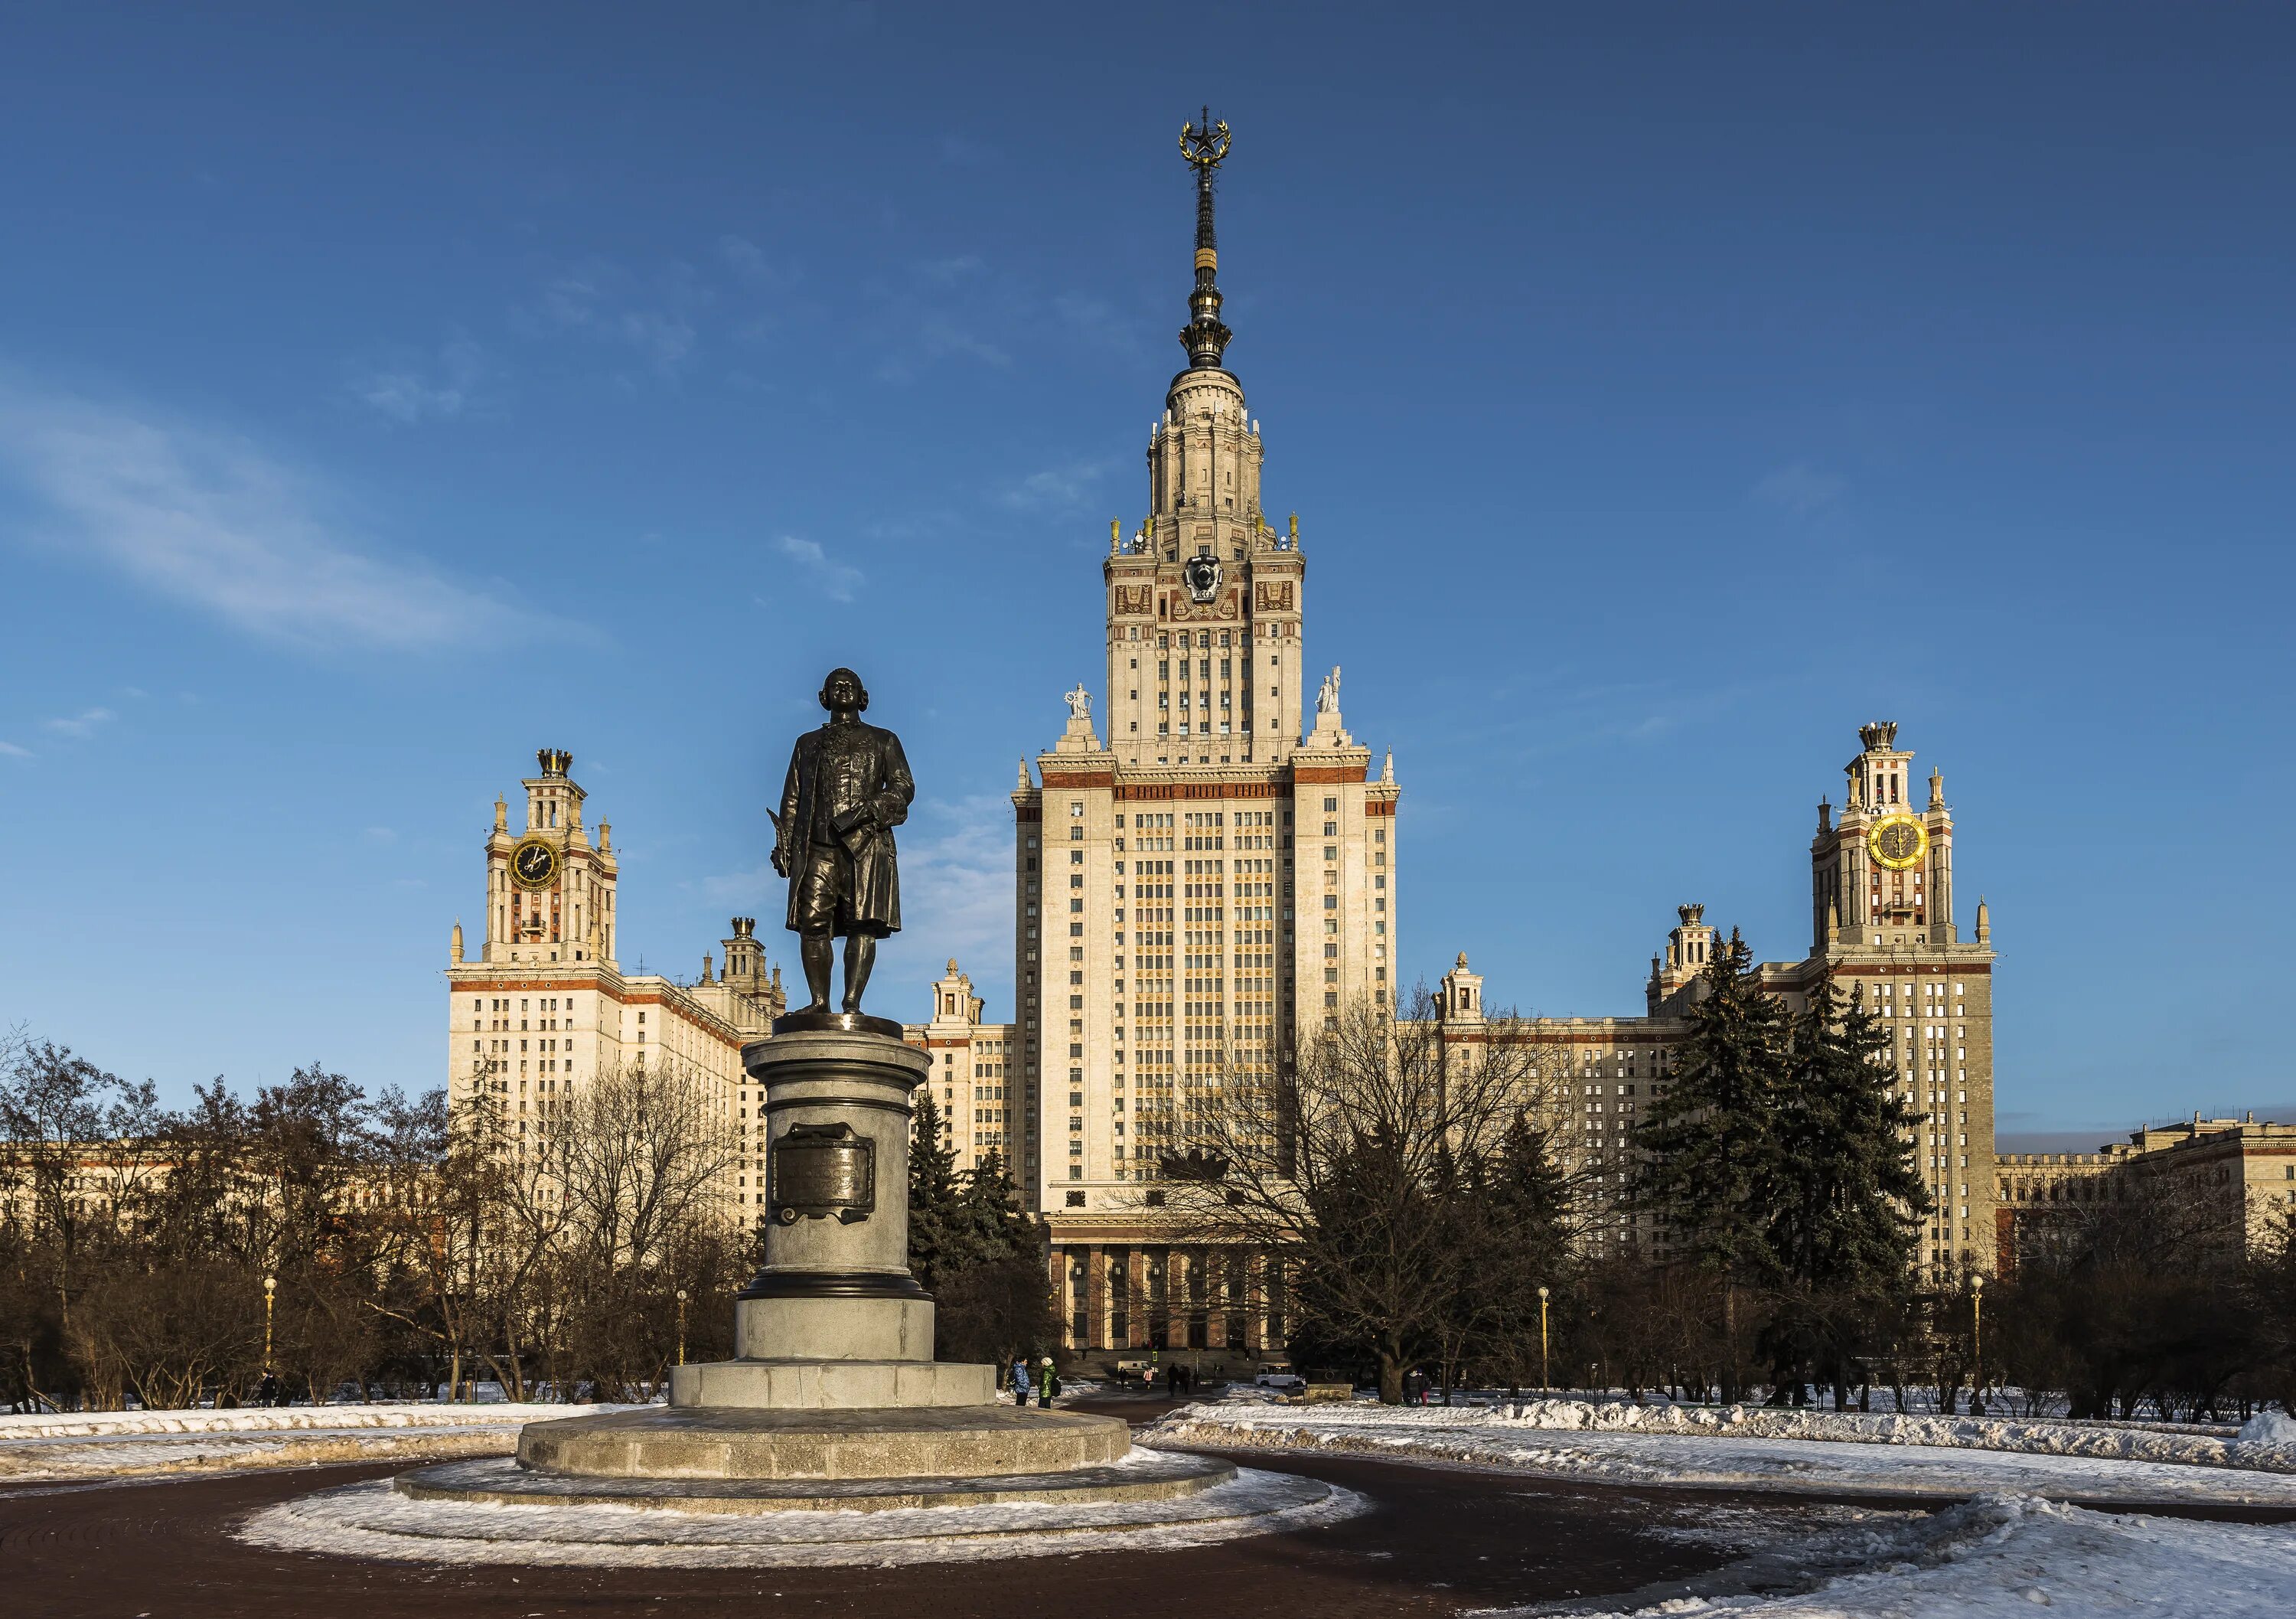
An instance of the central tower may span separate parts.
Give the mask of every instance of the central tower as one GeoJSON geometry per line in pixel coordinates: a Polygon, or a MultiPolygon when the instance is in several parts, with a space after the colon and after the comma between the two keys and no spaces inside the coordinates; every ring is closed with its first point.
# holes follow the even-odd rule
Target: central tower
{"type": "Polygon", "coordinates": [[[1016,1179],[1051,1223],[1066,1341],[1073,1348],[1258,1351],[1281,1342],[1280,1304],[1233,1259],[1187,1247],[1160,1223],[1159,1180],[1198,1144],[1194,1127],[1223,1087],[1273,1083],[1349,1002],[1393,999],[1396,782],[1342,725],[1338,669],[1322,677],[1311,726],[1305,710],[1304,561],[1295,517],[1277,529],[1262,508],[1263,436],[1224,357],[1234,334],[1221,320],[1214,185],[1231,136],[1207,115],[1180,136],[1197,194],[1185,368],[1172,378],[1147,443],[1148,513],[1130,532],[1112,520],[1103,564],[1107,666],[1104,739],[1082,685],[1069,693],[1069,721],[1055,746],[1022,764],[1015,793],[1015,1046],[1025,1133],[1014,1141],[1016,1179]]]}
{"type": "Polygon", "coordinates": [[[1302,676],[1300,633],[1305,569],[1294,521],[1280,534],[1263,516],[1260,489],[1264,445],[1238,378],[1221,363],[1233,333],[1220,321],[1213,180],[1231,140],[1225,122],[1214,124],[1184,128],[1180,147],[1196,175],[1197,205],[1190,319],[1178,335],[1190,364],[1173,378],[1146,446],[1150,513],[1128,540],[1115,521],[1105,563],[1109,748],[1128,766],[1244,764],[1282,760],[1300,734],[1302,676]]]}

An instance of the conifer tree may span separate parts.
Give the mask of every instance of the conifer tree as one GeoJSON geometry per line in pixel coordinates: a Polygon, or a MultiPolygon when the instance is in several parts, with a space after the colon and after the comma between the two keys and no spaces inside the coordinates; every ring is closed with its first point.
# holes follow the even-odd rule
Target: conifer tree
{"type": "Polygon", "coordinates": [[[962,1263],[961,1215],[953,1148],[944,1141],[939,1109],[928,1090],[920,1093],[915,1107],[910,1151],[908,1196],[909,1211],[908,1265],[921,1284],[931,1290],[951,1263],[962,1263]]]}
{"type": "Polygon", "coordinates": [[[1799,1392],[1801,1368],[1811,1366],[1833,1385],[1838,1402],[1847,1391],[1849,1354],[1912,1286],[1916,1230],[1930,1204],[1913,1161],[1912,1131],[1921,1120],[1898,1097],[1890,1035],[1866,1008],[1861,993],[1845,996],[1829,978],[1796,1020],[1776,1114],[1781,1151],[1769,1222],[1769,1245],[1777,1268],[1780,1307],[1772,1329],[1772,1352],[1784,1382],[1790,1372],[1799,1392]]]}
{"type": "Polygon", "coordinates": [[[1689,1033],[1678,1048],[1666,1094],[1653,1100],[1634,1134],[1640,1163],[1634,1204],[1654,1214],[1672,1237],[1677,1254],[1722,1277],[1726,1322],[1725,1399],[1737,1397],[1736,1316],[1739,1288],[1763,1280],[1775,1269],[1770,1202],[1779,1179],[1782,1146],[1775,1112],[1788,1059],[1789,1023],[1782,1004],[1760,987],[1748,947],[1734,930],[1702,974],[1702,992],[1688,1013],[1689,1033]]]}
{"type": "Polygon", "coordinates": [[[1480,1281],[1495,1303],[1489,1340],[1495,1366],[1514,1387],[1549,1374],[1552,1357],[1541,1356],[1539,1288],[1546,1287],[1552,1300],[1574,1292],[1569,1239],[1570,1198],[1568,1183],[1553,1153],[1552,1132],[1538,1125],[1527,1107],[1511,1120],[1489,1163],[1484,1192],[1492,1237],[1480,1281]]]}

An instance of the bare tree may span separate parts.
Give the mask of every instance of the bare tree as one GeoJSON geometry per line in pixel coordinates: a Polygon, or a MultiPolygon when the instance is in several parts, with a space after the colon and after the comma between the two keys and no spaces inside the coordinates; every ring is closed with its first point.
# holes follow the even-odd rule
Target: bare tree
{"type": "Polygon", "coordinates": [[[1378,1363],[1382,1400],[1399,1403],[1406,1373],[1424,1357],[1443,1356],[1447,1325],[1475,1291],[1473,1270],[1490,1234],[1473,1226],[1478,1202],[1455,1195],[1465,1166],[1492,1160],[1511,1121],[1553,1105],[1532,1046],[1510,1015],[1490,1019],[1473,1045],[1447,1040],[1423,985],[1398,1016],[1378,1000],[1357,1001],[1334,1013],[1286,1074],[1230,1060],[1216,1082],[1191,1089],[1177,1121],[1187,1152],[1168,1158],[1161,1190],[1172,1220],[1189,1241],[1247,1247],[1281,1272],[1300,1327],[1327,1342],[1361,1345],[1378,1363]]]}

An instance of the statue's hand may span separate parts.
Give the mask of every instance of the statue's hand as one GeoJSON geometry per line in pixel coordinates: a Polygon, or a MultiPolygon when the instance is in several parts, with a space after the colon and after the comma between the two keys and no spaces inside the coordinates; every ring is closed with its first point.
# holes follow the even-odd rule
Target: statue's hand
{"type": "Polygon", "coordinates": [[[772,865],[778,875],[785,878],[789,875],[787,858],[783,849],[777,843],[770,856],[772,865]]]}

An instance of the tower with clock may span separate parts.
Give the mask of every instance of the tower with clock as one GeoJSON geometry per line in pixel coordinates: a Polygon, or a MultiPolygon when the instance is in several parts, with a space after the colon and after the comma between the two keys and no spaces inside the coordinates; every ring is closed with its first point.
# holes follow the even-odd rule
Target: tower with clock
{"type": "Polygon", "coordinates": [[[601,822],[597,842],[591,842],[582,819],[583,790],[570,779],[571,753],[547,748],[537,751],[538,775],[523,782],[526,798],[522,827],[512,830],[506,802],[498,799],[488,849],[488,897],[481,961],[539,963],[614,960],[616,859],[611,849],[611,825],[601,822]]]}
{"type": "Polygon", "coordinates": [[[1890,1033],[1892,1065],[1905,1101],[1923,1115],[1915,1158],[1934,1203],[1920,1250],[1926,1268],[1936,1269],[1956,1254],[1990,1254],[1995,1247],[1993,961],[1989,912],[1980,901],[1966,938],[1957,915],[1954,865],[1955,826],[1939,770],[1917,785],[1911,751],[1898,746],[1898,725],[1884,720],[1859,727],[1860,752],[1844,767],[1846,795],[1839,817],[1823,801],[1811,845],[1813,947],[1795,975],[1806,987],[1828,975],[1845,990],[1857,990],[1890,1033]]]}

